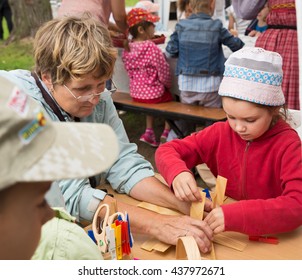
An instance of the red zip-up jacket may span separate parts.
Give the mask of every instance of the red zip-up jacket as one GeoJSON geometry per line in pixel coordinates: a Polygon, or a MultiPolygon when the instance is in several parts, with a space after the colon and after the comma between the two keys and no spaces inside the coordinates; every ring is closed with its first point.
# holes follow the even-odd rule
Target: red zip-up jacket
{"type": "Polygon", "coordinates": [[[302,178],[301,141],[296,131],[281,119],[275,125],[259,138],[251,142],[244,141],[232,130],[227,121],[217,123],[199,132],[180,140],[176,140],[163,144],[157,149],[155,157],[157,168],[170,186],[175,176],[184,171],[188,171],[195,166],[202,163],[206,163],[212,172],[214,176],[221,175],[227,179],[226,195],[238,201],[230,204],[222,205],[225,221],[225,230],[241,232],[251,235],[256,235],[278,233],[290,231],[302,225],[302,178]]]}

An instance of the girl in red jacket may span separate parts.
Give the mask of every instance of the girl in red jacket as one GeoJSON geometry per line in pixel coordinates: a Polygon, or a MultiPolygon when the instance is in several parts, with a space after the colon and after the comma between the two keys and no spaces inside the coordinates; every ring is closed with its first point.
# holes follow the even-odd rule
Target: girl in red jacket
{"type": "Polygon", "coordinates": [[[244,48],[231,55],[225,64],[224,76],[218,92],[223,98],[223,107],[227,116],[227,121],[217,123],[199,132],[180,140],[176,140],[163,144],[157,149],[155,158],[158,169],[174,192],[177,198],[186,201],[197,201],[201,199],[195,179],[190,169],[199,164],[206,163],[215,176],[220,175],[227,179],[226,195],[238,201],[212,209],[205,219],[215,233],[219,233],[223,231],[235,231],[253,235],[258,235],[284,232],[293,230],[302,225],[302,179],[301,156],[301,141],[296,131],[288,125],[280,111],[285,102],[281,86],[282,80],[282,57],[277,53],[258,48],[244,48]]]}

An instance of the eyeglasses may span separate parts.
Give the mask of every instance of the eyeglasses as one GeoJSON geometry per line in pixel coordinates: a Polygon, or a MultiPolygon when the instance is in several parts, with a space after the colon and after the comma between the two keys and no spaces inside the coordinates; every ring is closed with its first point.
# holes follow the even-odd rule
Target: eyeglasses
{"type": "MultiPolygon", "coordinates": [[[[76,96],[64,83],[63,85],[67,90],[77,101],[82,102],[86,102],[91,100],[96,97],[99,97],[104,91],[94,94],[82,95],[76,96]]],[[[106,90],[112,93],[116,92],[117,89],[116,85],[112,79],[110,79],[111,89],[104,88],[106,90]]]]}

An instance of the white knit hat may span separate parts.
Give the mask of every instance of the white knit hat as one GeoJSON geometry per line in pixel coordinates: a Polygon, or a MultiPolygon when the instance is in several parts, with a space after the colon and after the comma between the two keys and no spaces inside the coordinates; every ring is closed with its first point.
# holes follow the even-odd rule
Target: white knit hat
{"type": "Polygon", "coordinates": [[[232,53],[225,63],[225,69],[223,78],[218,92],[220,96],[225,96],[240,99],[259,104],[270,106],[282,106],[285,102],[284,94],[281,87],[283,75],[282,68],[282,57],[278,53],[265,50],[261,48],[250,48],[246,47],[232,53]]]}
{"type": "Polygon", "coordinates": [[[1,157],[0,166],[0,191],[18,182],[28,182],[51,181],[64,179],[83,178],[89,177],[103,171],[111,166],[117,157],[118,153],[118,145],[117,138],[112,128],[104,124],[52,122],[38,103],[12,82],[4,77],[0,77],[0,153],[1,157]]]}

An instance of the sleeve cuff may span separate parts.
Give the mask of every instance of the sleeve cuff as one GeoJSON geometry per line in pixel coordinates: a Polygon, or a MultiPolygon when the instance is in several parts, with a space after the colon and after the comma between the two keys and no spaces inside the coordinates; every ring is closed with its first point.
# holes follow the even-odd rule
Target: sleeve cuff
{"type": "Polygon", "coordinates": [[[105,198],[106,194],[106,192],[97,189],[87,188],[83,191],[82,195],[82,199],[80,200],[80,218],[84,220],[92,221],[94,214],[95,213],[100,202],[101,201],[105,198]],[[84,198],[90,198],[88,199],[83,199],[84,198]]]}

